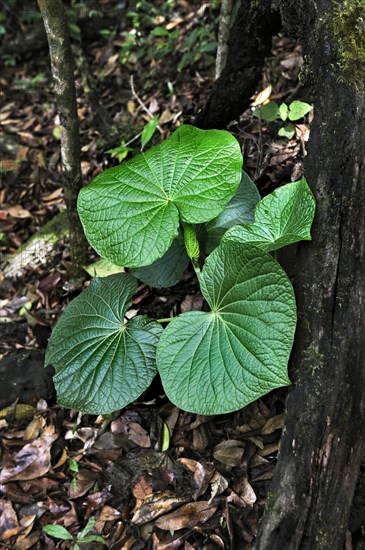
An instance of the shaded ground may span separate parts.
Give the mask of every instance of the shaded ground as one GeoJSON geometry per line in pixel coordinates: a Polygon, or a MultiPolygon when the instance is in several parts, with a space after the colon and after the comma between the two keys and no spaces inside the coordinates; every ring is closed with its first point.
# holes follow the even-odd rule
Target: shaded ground
{"type": "MultiPolygon", "coordinates": [[[[76,538],[92,517],[90,535],[99,534],[110,549],[251,548],[274,470],[284,411],[285,390],[275,391],[237,413],[208,417],[182,412],[166,400],[158,378],[137,402],[107,418],[84,415],[57,406],[52,386],[45,379],[41,361],[51,328],[70,300],[77,295],[89,277],[80,283],[71,279],[67,240],[60,239],[52,254],[30,269],[25,255],[22,276],[6,280],[0,273],[1,372],[3,384],[0,420],[2,447],[0,542],[7,548],[68,548],[72,544],[47,535],[42,528],[50,524],[63,526],[76,538]],[[13,384],[15,369],[20,369],[18,386],[13,384]]],[[[103,2],[109,17],[90,34],[90,24],[82,23],[82,12],[73,21],[81,31],[91,78],[118,137],[102,134],[77,72],[78,104],[81,128],[83,174],[86,182],[118,160],[105,151],[126,142],[139,151],[139,134],[148,119],[144,107],[160,117],[161,134],[157,132],[152,140],[156,144],[182,123],[192,123],[214,79],[214,45],[218,9],[182,0],[173,7],[158,2],[154,12],[139,19],[139,37],[134,35],[138,19],[133,15],[110,21],[110,9],[116,9],[117,2],[103,2]],[[176,33],[169,39],[151,31],[158,27],[176,33]],[[135,93],[131,91],[130,76],[134,76],[135,93]]],[[[8,64],[2,74],[1,141],[2,184],[0,190],[0,250],[2,261],[64,207],[61,181],[58,121],[51,88],[47,52],[41,38],[38,50],[14,57],[15,65],[8,64]]],[[[309,117],[296,125],[296,136],[290,140],[278,137],[279,122],[266,123],[253,117],[251,108],[229,127],[242,145],[246,169],[257,183],[261,194],[266,194],[280,184],[300,178],[305,143],[309,135],[309,117]]],[[[141,284],[133,300],[133,310],[160,318],[203,307],[193,272],[187,271],[182,282],[170,289],[154,289],[141,284]]],[[[262,87],[273,84],[272,98],[279,102],[298,98],[311,101],[298,86],[297,74],[302,60],[300,46],[285,38],[276,38],[263,75],[262,87]]],[[[348,548],[361,538],[361,497],[350,526],[348,548]]],[[[41,24],[33,13],[33,21],[21,23],[19,31],[26,33],[41,24]]],[[[92,542],[89,547],[103,547],[101,542],[92,542]]]]}

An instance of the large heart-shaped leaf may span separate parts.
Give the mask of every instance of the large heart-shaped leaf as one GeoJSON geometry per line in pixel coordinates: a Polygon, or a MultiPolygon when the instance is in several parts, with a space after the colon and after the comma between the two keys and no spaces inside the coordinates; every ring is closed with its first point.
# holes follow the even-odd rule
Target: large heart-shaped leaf
{"type": "Polygon", "coordinates": [[[96,177],[92,183],[81,190],[78,201],[78,211],[88,240],[100,256],[107,258],[115,264],[128,267],[140,267],[149,265],[165,253],[178,233],[179,219],[191,223],[203,223],[216,217],[224,208],[237,189],[241,178],[242,158],[239,144],[229,132],[217,130],[201,130],[187,125],[181,127],[168,139],[161,144],[116,167],[107,170],[96,177]]]}
{"type": "Polygon", "coordinates": [[[150,265],[133,270],[133,274],[144,283],[154,287],[169,287],[175,285],[180,281],[184,271],[188,267],[189,259],[186,252],[183,235],[180,230],[178,236],[179,237],[175,238],[167,252],[160,258],[150,265]]]}
{"type": "Polygon", "coordinates": [[[223,242],[208,258],[200,278],[202,292],[211,307],[211,312],[189,312],[176,317],[163,332],[157,348],[157,365],[165,391],[170,400],[182,409],[199,414],[213,414],[226,413],[239,409],[275,388],[288,384],[287,365],[293,341],[296,322],[296,309],[293,289],[284,271],[270,255],[254,247],[231,242],[223,242]]]}
{"type": "Polygon", "coordinates": [[[46,353],[45,365],[52,364],[57,372],[54,378],[59,403],[67,407],[76,408],[86,413],[95,414],[109,413],[122,408],[138,397],[148,387],[156,373],[155,357],[156,347],[161,331],[159,324],[139,315],[126,323],[124,317],[130,304],[130,300],[137,288],[137,280],[130,274],[118,274],[103,278],[95,278],[87,289],[71,302],[61,317],[52,333],[46,353]]]}
{"type": "Polygon", "coordinates": [[[287,245],[295,243],[301,240],[311,240],[310,229],[313,221],[315,210],[315,199],[304,177],[299,181],[288,184],[277,189],[258,203],[255,212],[255,222],[247,225],[238,225],[229,229],[224,236],[224,240],[251,244],[267,251],[273,251],[287,245]]]}
{"type": "Polygon", "coordinates": [[[259,193],[255,184],[245,172],[242,172],[242,176],[240,184],[236,193],[219,216],[207,223],[200,226],[198,232],[198,237],[204,247],[205,252],[209,253],[218,246],[225,232],[230,228],[240,224],[248,224],[254,221],[254,215],[255,207],[260,199],[259,193]]]}

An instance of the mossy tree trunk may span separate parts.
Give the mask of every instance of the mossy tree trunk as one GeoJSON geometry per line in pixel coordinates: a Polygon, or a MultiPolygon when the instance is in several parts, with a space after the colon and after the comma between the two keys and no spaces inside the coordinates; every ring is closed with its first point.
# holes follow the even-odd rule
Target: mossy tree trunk
{"type": "MultiPolygon", "coordinates": [[[[362,88],[365,78],[351,82],[346,73],[346,61],[350,55],[339,41],[338,24],[343,25],[339,17],[351,18],[357,1],[344,3],[331,0],[281,0],[283,22],[288,31],[301,38],[313,87],[314,113],[305,172],[317,200],[317,209],[312,235],[312,242],[299,247],[296,284],[299,320],[291,365],[292,386],[288,395],[286,421],[266,512],[260,526],[255,548],[261,550],[342,550],[354,491],[365,446],[365,136],[365,100],[362,88]]],[[[345,43],[360,46],[356,41],[344,36],[345,43]]]]}
{"type": "MultiPolygon", "coordinates": [[[[306,176],[317,199],[317,210],[312,233],[313,241],[299,246],[295,283],[299,317],[298,327],[289,371],[293,382],[288,395],[286,420],[277,464],[265,515],[260,524],[255,550],[342,550],[354,491],[365,446],[365,106],[365,0],[273,0],[272,4],[280,9],[282,23],[286,34],[301,39],[306,62],[302,73],[313,90],[314,114],[305,167],[306,176]]],[[[262,67],[263,57],[254,52],[249,43],[244,51],[240,50],[245,41],[254,44],[258,51],[264,52],[273,35],[260,36],[260,32],[270,32],[274,27],[257,18],[263,8],[270,13],[266,3],[244,0],[240,12],[232,29],[226,68],[216,83],[200,119],[203,127],[223,127],[246,108],[262,67]]]]}
{"type": "Polygon", "coordinates": [[[82,177],[80,159],[80,150],[79,129],[73,68],[73,61],[66,15],[62,0],[37,0],[43,19],[49,45],[50,56],[58,113],[60,118],[61,140],[62,171],[64,192],[69,224],[70,250],[75,274],[80,274],[82,265],[86,264],[87,242],[77,212],[77,197],[82,184],[82,177]]]}

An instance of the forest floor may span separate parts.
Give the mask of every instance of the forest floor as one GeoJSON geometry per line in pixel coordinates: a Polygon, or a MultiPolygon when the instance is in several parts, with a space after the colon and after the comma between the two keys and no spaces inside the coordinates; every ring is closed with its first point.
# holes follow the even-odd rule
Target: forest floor
{"type": "MultiPolygon", "coordinates": [[[[104,541],[83,543],[82,548],[139,549],[250,549],[264,508],[275,466],[284,413],[286,389],[277,390],[236,413],[216,416],[202,416],[181,411],[167,400],[158,379],[135,403],[108,417],[86,415],[60,407],[56,401],[50,375],[43,368],[44,351],[51,329],[67,305],[91,279],[86,272],[83,280],[73,281],[67,238],[60,238],[49,255],[30,263],[25,253],[19,274],[10,278],[0,274],[0,370],[3,385],[0,394],[0,433],[2,444],[0,488],[3,498],[0,505],[0,545],[15,549],[76,547],[86,535],[103,537],[104,541]],[[47,535],[43,528],[51,524],[63,527],[71,534],[68,541],[47,535]]],[[[107,167],[119,163],[108,151],[113,148],[140,147],[140,133],[151,115],[158,115],[161,132],[156,131],[150,144],[157,144],[183,123],[194,124],[196,112],[203,106],[214,80],[215,40],[219,10],[205,3],[186,1],[153,3],[142,2],[141,14],[113,17],[119,3],[103,1],[105,21],[83,24],[82,4],[74,14],[71,31],[84,69],[76,71],[83,174],[86,184],[107,167]],[[99,102],[93,112],[81,77],[87,69],[99,102]],[[100,106],[108,111],[107,123],[117,134],[101,125],[95,113],[100,106]]],[[[36,49],[19,55],[7,53],[1,78],[2,92],[1,121],[0,256],[3,266],[15,251],[64,208],[61,178],[59,122],[52,90],[47,47],[42,37],[36,49]]],[[[311,114],[296,124],[292,139],[278,136],[282,121],[266,122],[253,116],[253,109],[244,105],[242,116],[228,127],[242,145],[244,166],[264,196],[281,184],[300,179],[311,114]]],[[[267,60],[260,90],[272,85],[271,99],[280,104],[294,99],[311,100],[303,96],[297,79],[302,61],[300,45],[285,37],[275,38],[271,57],[267,60]]],[[[169,289],[155,289],[141,283],[133,300],[133,309],[159,318],[201,308],[202,301],[193,270],[187,270],[181,283],[169,289]]],[[[27,18],[16,18],[18,39],[42,25],[34,7],[27,18]]],[[[90,262],[98,257],[90,250],[90,262]]]]}

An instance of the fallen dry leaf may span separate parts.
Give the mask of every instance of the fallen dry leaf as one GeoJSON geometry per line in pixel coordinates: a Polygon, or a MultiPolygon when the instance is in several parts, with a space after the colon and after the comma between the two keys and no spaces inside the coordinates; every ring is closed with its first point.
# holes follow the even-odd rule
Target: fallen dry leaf
{"type": "Polygon", "coordinates": [[[152,537],[153,545],[153,550],[176,550],[180,548],[183,543],[190,535],[192,531],[189,531],[182,534],[174,535],[170,537],[162,542],[157,537],[156,533],[153,533],[152,537]]]}
{"type": "Polygon", "coordinates": [[[17,546],[15,546],[17,550],[27,550],[35,545],[39,539],[40,538],[39,533],[34,533],[24,538],[20,538],[24,536],[23,535],[19,535],[21,536],[17,538],[15,545],[17,546]]]}
{"type": "Polygon", "coordinates": [[[148,495],[141,506],[137,501],[136,507],[138,507],[133,516],[131,522],[137,525],[142,525],[157,518],[163,514],[175,508],[181,504],[186,502],[188,498],[178,497],[174,496],[170,491],[163,491],[165,492],[148,495]]]}
{"type": "Polygon", "coordinates": [[[143,429],[141,425],[135,422],[130,422],[126,427],[126,434],[130,440],[137,444],[138,446],[146,448],[151,448],[151,443],[150,438],[147,432],[143,429]]]}
{"type": "Polygon", "coordinates": [[[94,484],[97,478],[97,474],[91,470],[85,469],[80,469],[77,473],[75,478],[69,486],[68,495],[70,499],[74,499],[79,497],[85,495],[88,491],[94,484]]]}
{"type": "Polygon", "coordinates": [[[192,495],[195,500],[205,492],[208,487],[208,483],[212,477],[214,470],[214,465],[209,463],[204,465],[201,463],[192,459],[186,458],[182,458],[177,460],[183,464],[192,472],[194,476],[195,488],[192,495]]]}
{"type": "Polygon", "coordinates": [[[193,430],[193,437],[192,448],[198,452],[200,453],[204,453],[205,449],[206,449],[209,442],[209,439],[207,427],[205,425],[201,425],[197,428],[193,430]]]}
{"type": "Polygon", "coordinates": [[[215,496],[220,494],[224,492],[228,487],[229,484],[227,479],[222,476],[218,471],[215,471],[214,475],[210,481],[211,485],[211,496],[209,502],[211,502],[215,496]]]}
{"type": "Polygon", "coordinates": [[[185,528],[192,528],[201,523],[205,522],[213,516],[218,507],[207,501],[200,501],[186,504],[174,511],[156,520],[156,526],[164,530],[171,530],[176,531],[185,528]]]}
{"type": "Polygon", "coordinates": [[[248,506],[252,507],[255,502],[256,502],[257,498],[255,493],[247,478],[248,477],[241,477],[234,482],[233,488],[234,490],[240,498],[244,506],[248,506]]]}
{"type": "Polygon", "coordinates": [[[43,417],[37,415],[34,418],[28,425],[25,430],[23,438],[25,441],[29,441],[33,440],[38,437],[41,432],[41,431],[45,426],[46,423],[43,417]]]}
{"type": "Polygon", "coordinates": [[[31,213],[20,205],[15,205],[17,206],[9,207],[8,212],[9,216],[14,217],[12,218],[22,219],[32,217],[31,213]]]}
{"type": "Polygon", "coordinates": [[[267,421],[260,432],[264,435],[268,435],[274,432],[278,429],[282,429],[284,425],[285,413],[281,414],[277,415],[267,420],[267,421]]]}
{"type": "Polygon", "coordinates": [[[8,533],[19,527],[18,519],[11,502],[3,499],[0,502],[0,540],[5,540],[10,537],[8,533]]]}
{"type": "Polygon", "coordinates": [[[6,463],[0,474],[0,483],[7,483],[8,481],[23,480],[30,480],[42,476],[49,471],[51,463],[50,449],[53,443],[58,437],[54,432],[54,427],[48,427],[43,432],[41,436],[33,442],[26,445],[13,457],[13,463],[6,463]]]}
{"type": "Polygon", "coordinates": [[[213,454],[214,458],[220,462],[229,466],[234,467],[238,467],[241,465],[244,452],[244,447],[233,446],[232,447],[220,448],[216,450],[213,454]]]}
{"type": "Polygon", "coordinates": [[[112,521],[121,517],[121,513],[116,509],[110,506],[106,505],[104,505],[100,513],[99,520],[104,521],[112,521]]]}
{"type": "Polygon", "coordinates": [[[21,540],[22,541],[24,540],[31,531],[32,529],[37,516],[36,514],[32,514],[34,515],[25,516],[21,518],[19,522],[23,529],[23,530],[22,534],[18,536],[16,546],[16,548],[19,548],[21,540]]]}

